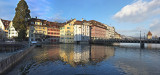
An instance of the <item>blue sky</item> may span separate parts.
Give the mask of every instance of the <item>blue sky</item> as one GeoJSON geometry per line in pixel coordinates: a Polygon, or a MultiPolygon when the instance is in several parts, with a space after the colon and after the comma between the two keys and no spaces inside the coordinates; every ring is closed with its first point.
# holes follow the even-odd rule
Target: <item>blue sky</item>
{"type": "MultiPolygon", "coordinates": [[[[83,18],[87,20],[96,20],[105,24],[107,24],[115,27],[117,32],[123,35],[132,36],[139,36],[140,29],[144,35],[145,32],[145,34],[150,30],[155,35],[156,35],[160,36],[160,29],[159,31],[160,23],[160,1],[158,0],[111,0],[26,0],[27,3],[31,12],[31,16],[33,17],[37,16],[38,18],[45,19],[52,21],[58,21],[62,22],[68,20],[72,18],[76,18],[77,20],[81,20],[81,18],[83,18]]],[[[12,20],[14,16],[16,6],[19,1],[20,0],[0,0],[0,18],[10,20],[12,20]]]]}

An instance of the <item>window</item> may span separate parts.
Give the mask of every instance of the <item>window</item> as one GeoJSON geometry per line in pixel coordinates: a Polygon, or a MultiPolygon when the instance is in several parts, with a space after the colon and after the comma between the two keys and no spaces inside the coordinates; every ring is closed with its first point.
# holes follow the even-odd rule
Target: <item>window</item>
{"type": "Polygon", "coordinates": [[[41,27],[38,28],[41,29],[41,27]]]}
{"type": "Polygon", "coordinates": [[[31,34],[31,37],[33,37],[33,34],[31,34]]]}
{"type": "Polygon", "coordinates": [[[31,22],[31,24],[34,24],[34,22],[31,22]]]}
{"type": "Polygon", "coordinates": [[[67,29],[70,29],[70,27],[67,27],[67,29]]]}
{"type": "Polygon", "coordinates": [[[45,27],[42,28],[45,29],[45,27]]]}

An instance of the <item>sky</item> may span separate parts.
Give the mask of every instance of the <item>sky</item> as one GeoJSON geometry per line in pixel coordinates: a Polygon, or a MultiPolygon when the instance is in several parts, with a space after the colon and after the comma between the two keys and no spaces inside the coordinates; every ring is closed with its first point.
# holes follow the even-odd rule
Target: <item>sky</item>
{"type": "MultiPolygon", "coordinates": [[[[108,25],[111,26],[115,27],[115,30],[122,35],[130,36],[139,37],[141,31],[142,36],[146,35],[150,30],[153,34],[153,36],[158,35],[156,36],[160,36],[160,0],[25,0],[27,3],[31,12],[30,14],[33,18],[37,16],[37,17],[41,19],[45,19],[51,21],[64,22],[68,20],[76,18],[77,20],[81,20],[83,18],[86,20],[95,20],[108,25]]],[[[0,0],[0,18],[8,20],[13,20],[13,18],[15,14],[15,9],[19,1],[20,0],[0,0]]]]}

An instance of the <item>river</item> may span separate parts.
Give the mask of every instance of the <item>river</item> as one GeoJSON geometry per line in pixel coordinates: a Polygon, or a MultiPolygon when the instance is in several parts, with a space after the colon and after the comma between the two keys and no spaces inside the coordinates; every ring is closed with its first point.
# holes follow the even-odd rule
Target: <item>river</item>
{"type": "Polygon", "coordinates": [[[56,45],[46,45],[42,48],[36,48],[30,53],[16,66],[9,72],[8,71],[7,75],[77,75],[105,75],[160,75],[160,45],[149,45],[148,43],[144,49],[140,49],[138,45],[134,45],[122,44],[118,46],[95,45],[85,45],[65,44],[60,44],[56,45]]]}

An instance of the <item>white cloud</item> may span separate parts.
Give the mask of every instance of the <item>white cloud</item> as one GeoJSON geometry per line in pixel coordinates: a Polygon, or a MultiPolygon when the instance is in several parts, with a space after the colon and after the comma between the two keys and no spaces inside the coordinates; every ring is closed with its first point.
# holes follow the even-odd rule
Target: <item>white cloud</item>
{"type": "Polygon", "coordinates": [[[160,36],[160,19],[154,19],[150,25],[150,29],[154,36],[155,35],[160,36]]]}
{"type": "Polygon", "coordinates": [[[67,19],[61,16],[61,13],[57,13],[52,16],[54,17],[48,17],[47,20],[57,22],[61,22],[61,23],[66,21],[67,19]]]}
{"type": "Polygon", "coordinates": [[[160,0],[151,0],[149,1],[139,0],[134,3],[129,5],[127,5],[124,7],[117,13],[113,16],[113,19],[117,20],[119,22],[125,22],[136,23],[143,22],[155,16],[160,15],[160,0]]]}

